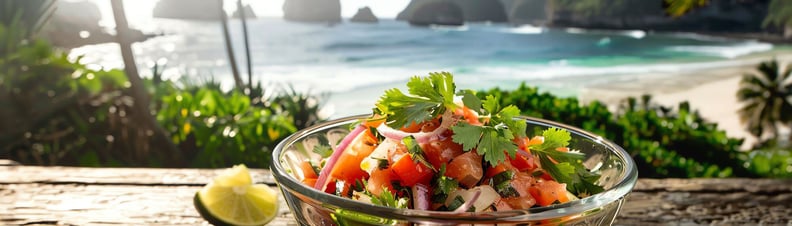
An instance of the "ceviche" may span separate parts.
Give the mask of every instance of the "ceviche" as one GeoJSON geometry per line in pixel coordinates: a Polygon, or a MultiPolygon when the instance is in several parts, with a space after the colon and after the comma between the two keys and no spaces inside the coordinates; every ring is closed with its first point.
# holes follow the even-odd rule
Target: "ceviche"
{"type": "Polygon", "coordinates": [[[324,192],[364,202],[397,208],[463,212],[498,211],[555,205],[602,192],[603,188],[596,183],[600,175],[589,170],[582,164],[585,155],[569,148],[570,133],[564,129],[552,128],[533,134],[527,134],[525,121],[519,118],[520,110],[513,105],[502,106],[496,97],[490,96],[481,99],[471,90],[456,90],[451,73],[432,73],[427,77],[412,77],[407,84],[407,94],[398,89],[387,90],[378,101],[371,117],[358,123],[335,147],[317,146],[313,151],[325,157],[319,162],[307,161],[301,163],[302,183],[324,192]]]}

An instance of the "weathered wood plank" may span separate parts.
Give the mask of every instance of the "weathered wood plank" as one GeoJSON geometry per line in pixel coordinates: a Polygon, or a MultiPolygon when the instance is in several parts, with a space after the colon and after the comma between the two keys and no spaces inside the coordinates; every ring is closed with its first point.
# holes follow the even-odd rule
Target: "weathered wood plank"
{"type": "MultiPolygon", "coordinates": [[[[0,225],[28,225],[32,223],[64,225],[209,225],[200,216],[195,209],[192,202],[194,194],[202,187],[198,186],[161,186],[54,184],[23,183],[25,184],[5,184],[0,186],[0,225]]],[[[270,225],[295,225],[286,205],[281,198],[279,215],[270,225]]]]}
{"type": "MultiPolygon", "coordinates": [[[[47,183],[54,184],[61,183],[92,184],[118,184],[141,185],[168,185],[172,186],[181,185],[203,185],[207,183],[214,177],[220,173],[223,169],[175,169],[153,168],[98,168],[76,167],[60,167],[56,166],[52,167],[30,166],[0,166],[0,184],[19,183],[47,183]]],[[[268,170],[264,169],[250,169],[254,182],[258,183],[275,184],[274,179],[268,170]]]]}
{"type": "MultiPolygon", "coordinates": [[[[95,168],[12,166],[0,166],[0,225],[44,224],[49,225],[189,225],[206,224],[193,208],[192,195],[221,170],[206,169],[95,168]]],[[[758,179],[733,179],[640,179],[616,221],[617,225],[687,225],[710,224],[741,225],[792,225],[792,180],[758,179]]],[[[294,224],[285,204],[281,203],[281,212],[272,225],[283,225],[294,224]]],[[[253,170],[254,181],[272,183],[272,177],[267,170],[253,170]]]]}

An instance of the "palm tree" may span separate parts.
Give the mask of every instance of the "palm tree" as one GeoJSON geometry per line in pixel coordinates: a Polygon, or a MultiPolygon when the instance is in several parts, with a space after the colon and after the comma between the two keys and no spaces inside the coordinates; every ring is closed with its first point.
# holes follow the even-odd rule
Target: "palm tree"
{"type": "Polygon", "coordinates": [[[249,38],[246,20],[247,20],[245,12],[245,8],[242,3],[242,0],[237,0],[237,11],[241,22],[243,34],[244,43],[244,47],[246,54],[246,62],[248,77],[248,94],[252,99],[253,95],[252,92],[253,92],[252,69],[251,54],[250,56],[249,38]]]}
{"type": "Polygon", "coordinates": [[[792,65],[788,66],[785,71],[779,68],[777,60],[773,59],[774,60],[762,62],[757,68],[759,73],[752,73],[744,75],[740,83],[737,95],[739,101],[744,104],[738,113],[742,122],[746,125],[747,129],[763,143],[769,140],[764,137],[777,137],[779,128],[778,124],[788,123],[792,126],[792,73],[792,65]]]}
{"type": "Polygon", "coordinates": [[[218,4],[219,16],[221,23],[227,53],[235,82],[235,84],[238,90],[243,91],[245,88],[244,83],[241,78],[237,66],[234,52],[228,27],[228,18],[226,13],[223,7],[224,3],[224,0],[217,0],[218,4]]]}
{"type": "Polygon", "coordinates": [[[135,101],[134,108],[136,112],[133,115],[136,121],[142,123],[154,132],[154,138],[165,144],[163,152],[169,153],[165,155],[170,157],[169,162],[177,167],[181,161],[181,154],[178,148],[169,139],[166,131],[157,123],[155,118],[151,115],[150,104],[150,97],[144,86],[143,81],[139,75],[131,48],[132,41],[130,39],[128,23],[126,18],[122,0],[112,0],[111,4],[115,21],[117,34],[116,39],[119,44],[124,64],[124,70],[130,83],[130,92],[135,101]]]}

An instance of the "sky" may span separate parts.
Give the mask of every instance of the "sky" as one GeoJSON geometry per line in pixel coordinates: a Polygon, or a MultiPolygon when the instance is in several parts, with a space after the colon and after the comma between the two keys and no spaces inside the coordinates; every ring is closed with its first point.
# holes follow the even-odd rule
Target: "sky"
{"type": "MultiPolygon", "coordinates": [[[[398,13],[407,6],[410,0],[340,0],[342,8],[342,17],[347,18],[351,17],[357,12],[358,8],[367,6],[370,7],[375,15],[380,18],[395,18],[398,13]]],[[[147,20],[151,18],[153,8],[158,0],[125,0],[124,5],[128,20],[131,22],[143,20],[147,20]]],[[[283,17],[282,7],[284,0],[243,0],[243,4],[250,4],[256,14],[260,17],[283,17]]],[[[100,24],[113,26],[110,1],[106,0],[88,0],[97,4],[101,11],[103,17],[106,21],[100,22],[100,24]]],[[[236,0],[225,0],[225,4],[224,8],[230,13],[236,8],[236,0]]],[[[72,2],[81,0],[68,0],[72,2]]]]}

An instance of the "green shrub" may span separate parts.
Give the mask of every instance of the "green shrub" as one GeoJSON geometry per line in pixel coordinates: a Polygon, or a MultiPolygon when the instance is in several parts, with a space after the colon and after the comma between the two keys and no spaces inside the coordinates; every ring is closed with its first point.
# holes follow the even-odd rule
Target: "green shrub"
{"type": "Polygon", "coordinates": [[[616,113],[611,113],[607,107],[599,102],[593,102],[587,105],[580,104],[576,98],[560,98],[547,93],[540,93],[537,88],[527,86],[524,84],[515,90],[508,91],[497,89],[487,90],[479,93],[480,96],[493,95],[500,97],[504,104],[514,104],[522,109],[524,115],[539,117],[564,123],[596,133],[620,145],[632,155],[638,166],[640,177],[702,177],[755,176],[760,175],[744,168],[738,148],[743,141],[727,137],[724,131],[718,130],[715,124],[706,122],[694,111],[690,111],[688,103],[681,103],[675,112],[666,107],[651,105],[651,98],[646,96],[639,100],[632,98],[625,101],[616,113]]]}
{"type": "Polygon", "coordinates": [[[237,92],[223,93],[218,88],[206,87],[189,91],[178,91],[161,97],[162,107],[158,112],[157,119],[171,134],[173,141],[179,145],[183,152],[183,156],[188,159],[191,167],[226,167],[235,164],[244,163],[252,167],[268,167],[271,161],[271,150],[281,139],[297,130],[287,114],[273,114],[272,110],[263,107],[251,106],[250,99],[246,96],[237,92]]]}

